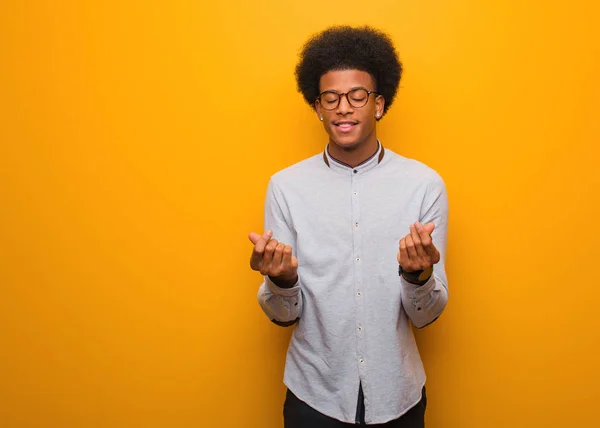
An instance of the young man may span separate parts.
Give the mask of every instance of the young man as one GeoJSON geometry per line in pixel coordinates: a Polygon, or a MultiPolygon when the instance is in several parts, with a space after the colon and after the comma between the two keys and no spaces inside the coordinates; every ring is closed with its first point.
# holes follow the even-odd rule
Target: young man
{"type": "Polygon", "coordinates": [[[296,325],[288,350],[284,378],[288,390],[284,407],[285,428],[322,428],[378,424],[388,427],[424,427],[425,406],[425,374],[411,327],[423,328],[442,314],[448,298],[444,261],[447,232],[447,198],[444,182],[435,171],[421,163],[401,156],[382,146],[376,135],[376,125],[392,105],[403,69],[389,37],[373,28],[333,27],[310,39],[304,46],[296,72],[299,90],[322,122],[330,140],[323,152],[273,175],[267,189],[264,235],[252,233],[248,236],[254,245],[250,265],[266,277],[258,292],[259,305],[273,322],[282,326],[296,325]]]}

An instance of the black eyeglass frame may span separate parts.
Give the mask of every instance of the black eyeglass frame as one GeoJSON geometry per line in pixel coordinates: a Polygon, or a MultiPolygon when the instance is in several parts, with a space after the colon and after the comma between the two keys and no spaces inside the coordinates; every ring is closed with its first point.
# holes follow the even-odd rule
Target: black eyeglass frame
{"type": "Polygon", "coordinates": [[[342,96],[345,96],[348,104],[354,108],[361,108],[367,105],[371,94],[375,94],[375,95],[380,97],[381,93],[374,91],[370,91],[363,87],[352,88],[349,92],[342,93],[332,90],[325,91],[319,94],[314,102],[318,101],[322,108],[327,111],[331,111],[337,109],[341,100],[342,96]],[[365,103],[359,106],[354,105],[351,101],[348,94],[359,90],[366,91],[367,95],[365,103]],[[338,96],[338,99],[334,107],[330,108],[326,108],[320,98],[325,94],[334,94],[338,96]]]}

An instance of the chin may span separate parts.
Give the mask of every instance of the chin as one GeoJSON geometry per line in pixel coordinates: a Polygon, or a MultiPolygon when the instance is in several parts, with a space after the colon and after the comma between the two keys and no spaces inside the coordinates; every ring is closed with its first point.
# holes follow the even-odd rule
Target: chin
{"type": "Polygon", "coordinates": [[[361,141],[355,138],[336,138],[332,137],[331,136],[330,141],[337,146],[343,149],[351,149],[357,147],[361,144],[361,141]]]}

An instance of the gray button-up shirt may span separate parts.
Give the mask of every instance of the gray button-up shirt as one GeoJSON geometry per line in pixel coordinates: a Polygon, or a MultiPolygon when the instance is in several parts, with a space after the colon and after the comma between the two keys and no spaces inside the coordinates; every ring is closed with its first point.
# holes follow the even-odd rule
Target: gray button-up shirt
{"type": "Polygon", "coordinates": [[[410,324],[420,328],[432,322],[442,313],[448,298],[445,262],[448,204],[444,182],[435,171],[421,163],[401,156],[379,145],[378,153],[354,169],[330,157],[327,151],[298,163],[273,175],[268,186],[265,208],[265,229],[272,229],[274,239],[291,246],[299,263],[297,284],[290,289],[279,288],[266,276],[258,292],[259,303],[269,318],[280,325],[290,325],[297,321],[287,353],[284,383],[296,396],[321,413],[347,423],[355,423],[359,382],[364,390],[365,420],[367,424],[384,423],[399,417],[419,402],[425,379],[424,370],[410,324]],[[406,282],[398,273],[397,255],[400,239],[409,233],[409,224],[434,222],[433,243],[441,254],[441,261],[434,266],[434,273],[426,284],[419,286],[406,282]]]}

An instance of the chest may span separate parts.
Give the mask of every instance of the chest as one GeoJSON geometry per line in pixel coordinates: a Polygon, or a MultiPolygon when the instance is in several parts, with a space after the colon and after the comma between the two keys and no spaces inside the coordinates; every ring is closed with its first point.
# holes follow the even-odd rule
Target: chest
{"type": "Polygon", "coordinates": [[[352,262],[359,258],[368,266],[375,268],[384,262],[396,263],[399,240],[409,233],[409,226],[420,219],[425,192],[424,186],[396,177],[385,179],[354,177],[333,179],[312,190],[298,189],[294,199],[295,206],[290,207],[296,238],[297,252],[299,259],[317,269],[329,269],[333,266],[352,266],[352,262]]]}

